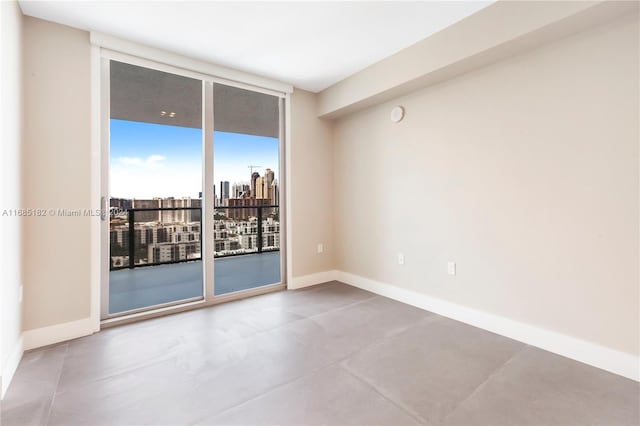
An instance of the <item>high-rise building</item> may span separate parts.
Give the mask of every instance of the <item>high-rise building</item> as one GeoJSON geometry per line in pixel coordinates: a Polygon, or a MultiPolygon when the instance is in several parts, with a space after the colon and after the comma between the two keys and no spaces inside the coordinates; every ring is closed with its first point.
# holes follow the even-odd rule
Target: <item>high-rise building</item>
{"type": "MultiPolygon", "coordinates": [[[[271,205],[271,199],[257,199],[249,198],[239,199],[231,198],[227,200],[228,207],[250,207],[271,205]]],[[[227,217],[230,219],[236,219],[245,220],[251,217],[257,217],[258,212],[258,208],[236,208],[232,209],[227,209],[227,217]]]]}
{"type": "MultiPolygon", "coordinates": [[[[162,198],[154,198],[152,199],[132,199],[132,209],[154,209],[162,207],[162,198]]],[[[159,222],[161,219],[160,211],[156,210],[151,210],[149,211],[141,211],[135,212],[134,217],[134,222],[159,222]]]]}
{"type": "Polygon", "coordinates": [[[112,208],[116,208],[126,210],[132,208],[132,200],[128,199],[118,198],[112,198],[114,197],[110,198],[110,207],[112,208]]]}
{"type": "Polygon", "coordinates": [[[279,205],[279,186],[277,181],[274,181],[271,186],[270,191],[270,197],[269,197],[274,205],[279,205]]]}
{"type": "Polygon", "coordinates": [[[261,175],[257,172],[253,172],[251,175],[251,198],[256,198],[256,181],[260,176],[261,175]]]}
{"type": "Polygon", "coordinates": [[[192,199],[188,197],[184,197],[179,199],[172,198],[166,198],[161,200],[161,207],[166,208],[176,208],[176,210],[161,211],[161,223],[184,223],[199,222],[201,218],[201,213],[199,209],[202,206],[201,199],[192,199]]]}
{"type": "Polygon", "coordinates": [[[232,187],[232,197],[230,198],[246,198],[250,197],[250,185],[249,185],[245,183],[234,183],[232,187]]]}
{"type": "Polygon", "coordinates": [[[269,192],[266,177],[259,177],[256,179],[255,188],[255,198],[258,199],[265,199],[270,198],[269,196],[269,192]]]}
{"type": "Polygon", "coordinates": [[[225,204],[225,200],[229,198],[230,198],[230,194],[229,189],[230,183],[227,181],[221,181],[220,184],[220,204],[218,205],[224,206],[225,204]]]}
{"type": "Polygon", "coordinates": [[[161,198],[157,197],[152,199],[135,199],[131,200],[132,209],[149,209],[174,208],[177,210],[159,210],[139,211],[135,212],[134,220],[136,223],[145,222],[152,222],[171,223],[180,222],[187,223],[200,221],[201,213],[199,209],[202,205],[201,199],[193,199],[186,197],[177,199],[173,197],[161,198]]]}
{"type": "Polygon", "coordinates": [[[271,192],[271,188],[275,179],[275,174],[270,168],[266,168],[265,171],[266,190],[268,194],[269,193],[271,192]]]}

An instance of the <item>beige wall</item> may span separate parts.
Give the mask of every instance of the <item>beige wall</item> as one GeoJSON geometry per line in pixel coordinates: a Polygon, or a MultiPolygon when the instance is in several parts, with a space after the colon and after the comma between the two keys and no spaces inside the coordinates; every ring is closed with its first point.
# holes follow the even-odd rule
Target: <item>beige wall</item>
{"type": "MultiPolygon", "coordinates": [[[[317,96],[297,89],[291,100],[291,168],[292,272],[294,277],[338,269],[587,340],[633,354],[638,354],[638,215],[638,59],[637,22],[627,19],[571,37],[388,103],[361,111],[333,123],[317,119],[317,96]],[[406,106],[407,116],[399,125],[389,122],[389,109],[397,103],[406,106]],[[458,263],[458,276],[446,276],[446,261],[458,263]],[[397,252],[405,253],[406,265],[396,264],[397,252]],[[324,254],[316,254],[316,243],[324,243],[324,254]]],[[[25,28],[25,158],[23,174],[25,207],[84,208],[89,207],[90,122],[89,111],[89,46],[88,33],[26,17],[25,28]]],[[[88,317],[90,304],[88,218],[27,219],[24,238],[25,268],[24,330],[32,329],[88,317]]]]}
{"type": "MultiPolygon", "coordinates": [[[[24,207],[75,209],[97,207],[90,205],[90,48],[89,33],[33,18],[25,17],[25,112],[29,119],[25,131],[24,195],[24,207]]],[[[24,251],[25,257],[25,288],[24,331],[86,318],[90,310],[90,223],[87,217],[47,217],[25,219],[24,251]]],[[[316,118],[315,96],[307,92],[296,90],[291,100],[292,162],[291,180],[293,227],[291,252],[293,260],[291,268],[295,277],[333,269],[333,228],[331,208],[332,170],[332,149],[329,123],[316,118]],[[316,243],[324,243],[324,254],[316,254],[316,243]]]]}
{"type": "Polygon", "coordinates": [[[638,17],[625,19],[567,38],[449,81],[341,119],[334,128],[334,211],[337,269],[575,337],[635,355],[639,353],[639,152],[638,17]],[[396,103],[406,107],[406,118],[399,124],[390,123],[389,111],[396,103]],[[458,275],[447,276],[447,261],[457,261],[458,275]],[[401,267],[396,260],[397,252],[403,252],[407,263],[401,267]]]}
{"type": "Polygon", "coordinates": [[[637,13],[638,5],[634,2],[604,1],[535,1],[520,0],[516,1],[497,1],[475,13],[331,86],[318,95],[319,115],[326,117],[336,117],[410,93],[420,88],[435,84],[512,56],[522,51],[539,46],[547,42],[609,20],[614,17],[637,13]]]}
{"type": "Polygon", "coordinates": [[[293,259],[292,272],[294,277],[302,276],[333,269],[335,250],[333,239],[333,194],[333,171],[332,164],[333,146],[331,142],[331,123],[317,117],[316,95],[296,88],[291,98],[291,178],[289,183],[291,187],[292,246],[291,250],[293,259]],[[324,245],[324,253],[318,254],[316,250],[318,242],[324,245]]]}
{"type": "MultiPolygon", "coordinates": [[[[51,209],[86,209],[99,207],[90,205],[90,50],[89,33],[25,16],[24,23],[24,95],[25,119],[23,178],[24,207],[51,209]]],[[[28,330],[89,317],[90,305],[90,217],[41,217],[25,219],[23,244],[24,264],[24,304],[23,329],[28,330]]]]}
{"type": "Polygon", "coordinates": [[[22,69],[22,17],[18,4],[14,1],[0,2],[0,79],[0,264],[0,373],[3,393],[13,372],[12,359],[20,355],[21,313],[20,289],[21,283],[20,218],[5,215],[5,210],[17,209],[21,207],[20,164],[22,129],[22,112],[21,91],[22,69]]]}

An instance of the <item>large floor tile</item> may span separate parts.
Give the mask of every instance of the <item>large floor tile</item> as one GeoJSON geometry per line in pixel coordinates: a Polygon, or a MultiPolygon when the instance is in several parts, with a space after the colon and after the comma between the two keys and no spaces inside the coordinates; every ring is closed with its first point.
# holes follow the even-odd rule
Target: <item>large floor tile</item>
{"type": "MultiPolygon", "coordinates": [[[[205,365],[201,367],[196,379],[198,389],[208,394],[210,399],[209,406],[214,411],[225,409],[266,392],[275,387],[316,371],[340,360],[344,355],[343,348],[318,345],[315,341],[308,339],[299,339],[285,326],[233,344],[234,352],[225,359],[207,360],[205,365]]],[[[185,354],[186,359],[192,355],[185,354]]]]}
{"type": "Polygon", "coordinates": [[[146,324],[138,324],[131,330],[128,326],[108,329],[94,335],[79,339],[70,342],[65,365],[60,378],[59,391],[63,392],[74,387],[80,386],[89,382],[109,377],[164,361],[176,354],[185,343],[183,336],[174,332],[161,330],[150,326],[152,321],[146,324]]]}
{"type": "Polygon", "coordinates": [[[60,379],[60,392],[74,386],[120,374],[170,359],[187,350],[217,346],[251,336],[309,316],[345,306],[375,296],[370,293],[339,283],[329,283],[300,291],[275,293],[214,306],[210,308],[188,312],[105,330],[95,335],[70,342],[66,365],[60,379]]]}
{"type": "Polygon", "coordinates": [[[101,331],[94,335],[25,354],[0,410],[2,425],[112,425],[255,424],[405,424],[494,425],[623,425],[640,423],[638,412],[639,387],[637,383],[463,324],[336,282],[295,291],[279,292],[101,331]]]}
{"type": "Polygon", "coordinates": [[[196,408],[193,391],[193,378],[188,375],[180,375],[173,365],[172,359],[74,387],[57,394],[52,407],[49,424],[70,426],[77,425],[117,425],[188,424],[204,413],[193,412],[196,408]]]}
{"type": "Polygon", "coordinates": [[[283,331],[308,346],[316,347],[320,350],[330,351],[336,359],[342,359],[372,343],[404,330],[432,314],[422,310],[381,297],[378,296],[361,301],[298,321],[283,326],[283,331]]]}
{"type": "Polygon", "coordinates": [[[214,342],[189,345],[159,361],[104,378],[83,383],[78,383],[57,394],[52,409],[51,424],[68,425],[93,424],[182,424],[191,422],[195,418],[210,416],[267,392],[276,387],[316,371],[338,360],[338,356],[332,347],[321,348],[293,337],[285,326],[271,331],[259,333],[254,336],[221,344],[214,342]]]}
{"type": "Polygon", "coordinates": [[[451,425],[536,425],[640,425],[639,411],[640,407],[640,385],[632,381],[536,348],[528,347],[507,364],[469,398],[465,401],[447,418],[445,423],[451,425]]]}
{"type": "Polygon", "coordinates": [[[266,303],[260,302],[259,297],[217,305],[209,308],[149,320],[134,324],[107,329],[88,337],[71,341],[64,370],[60,382],[60,390],[64,391],[70,387],[116,375],[170,359],[185,351],[200,347],[204,349],[243,339],[304,317],[297,314],[281,310],[266,303]]]}
{"type": "Polygon", "coordinates": [[[261,303],[273,306],[285,311],[305,317],[309,317],[346,306],[350,304],[358,302],[375,297],[375,294],[335,281],[318,285],[298,290],[276,293],[268,295],[261,303]]]}
{"type": "Polygon", "coordinates": [[[415,419],[386,399],[369,386],[357,379],[337,365],[333,365],[316,373],[280,387],[264,395],[233,408],[217,416],[200,420],[197,424],[206,425],[411,425],[418,424],[415,419]]]}
{"type": "Polygon", "coordinates": [[[400,333],[369,347],[345,361],[344,365],[354,374],[371,384],[383,394],[429,424],[437,424],[491,375],[525,346],[521,343],[454,321],[434,316],[400,333]]]}
{"type": "Polygon", "coordinates": [[[22,425],[42,425],[47,423],[53,397],[57,387],[60,374],[62,369],[67,348],[67,343],[25,353],[18,369],[15,374],[11,384],[10,389],[2,403],[2,411],[0,415],[0,424],[5,426],[22,425]]]}

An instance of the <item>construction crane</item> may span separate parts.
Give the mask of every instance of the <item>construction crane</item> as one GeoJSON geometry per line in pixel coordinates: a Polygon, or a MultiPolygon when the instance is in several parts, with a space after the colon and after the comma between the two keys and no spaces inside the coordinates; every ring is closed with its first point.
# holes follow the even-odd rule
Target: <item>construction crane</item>
{"type": "Polygon", "coordinates": [[[253,170],[259,168],[263,166],[254,165],[250,165],[247,167],[251,169],[250,170],[251,175],[253,175],[253,170]]]}

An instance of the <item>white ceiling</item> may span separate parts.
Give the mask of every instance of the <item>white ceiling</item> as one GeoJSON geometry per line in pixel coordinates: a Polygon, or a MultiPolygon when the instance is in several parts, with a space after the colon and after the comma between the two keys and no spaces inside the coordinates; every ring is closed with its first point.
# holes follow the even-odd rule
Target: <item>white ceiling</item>
{"type": "Polygon", "coordinates": [[[96,31],[221,65],[279,80],[303,89],[317,92],[491,4],[493,1],[367,2],[254,2],[170,1],[28,1],[22,0],[20,4],[24,14],[86,30],[96,31]]]}

